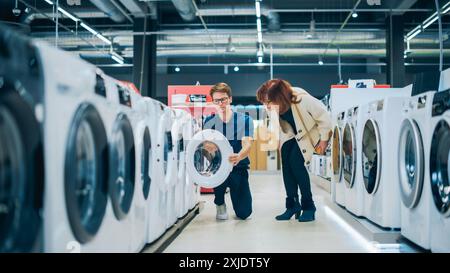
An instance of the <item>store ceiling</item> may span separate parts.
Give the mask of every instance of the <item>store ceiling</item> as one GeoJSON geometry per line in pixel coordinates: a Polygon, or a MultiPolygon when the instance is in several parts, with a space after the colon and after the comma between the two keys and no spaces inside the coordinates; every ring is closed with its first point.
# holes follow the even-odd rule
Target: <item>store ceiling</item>
{"type": "MultiPolygon", "coordinates": [[[[58,0],[61,6],[112,41],[114,50],[130,61],[133,56],[133,21],[138,20],[145,14],[158,21],[159,28],[156,34],[158,38],[158,56],[170,64],[170,57],[179,60],[186,58],[203,60],[207,58],[221,58],[222,62],[228,60],[248,62],[255,58],[257,49],[255,0],[232,1],[228,0],[195,0],[198,12],[190,0],[139,1],[135,0],[117,0],[109,1],[119,7],[113,20],[89,0],[79,0],[80,5],[69,5],[77,0],[58,0]],[[184,20],[180,14],[182,9],[184,20]]],[[[358,0],[316,0],[312,1],[272,0],[263,0],[261,5],[264,52],[268,57],[271,48],[275,59],[289,58],[291,60],[309,58],[316,58],[326,52],[324,58],[335,58],[338,54],[338,47],[343,58],[370,58],[381,59],[385,57],[385,22],[390,10],[395,14],[402,14],[405,21],[405,32],[413,29],[434,12],[434,1],[426,0],[361,0],[356,9],[358,18],[351,17],[338,36],[338,31],[358,0]]],[[[1,0],[0,17],[9,20],[14,20],[33,36],[55,42],[55,23],[51,19],[54,15],[50,5],[44,0],[19,0],[19,8],[30,7],[29,13],[23,12],[18,18],[11,14],[15,0],[1,0]]],[[[68,29],[59,26],[58,45],[65,49],[89,58],[100,58],[108,53],[110,49],[103,41],[95,37],[63,15],[58,21],[68,29]]],[[[434,24],[410,42],[412,52],[410,57],[419,59],[434,58],[439,54],[437,42],[437,24],[434,24]]],[[[448,15],[443,17],[445,38],[450,30],[450,20],[448,15]]],[[[441,7],[449,1],[440,0],[441,7]]]]}

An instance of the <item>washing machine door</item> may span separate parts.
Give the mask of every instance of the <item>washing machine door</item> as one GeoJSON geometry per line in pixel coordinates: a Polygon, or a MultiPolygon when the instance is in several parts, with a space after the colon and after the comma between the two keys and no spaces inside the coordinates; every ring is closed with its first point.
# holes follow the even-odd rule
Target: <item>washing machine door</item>
{"type": "Polygon", "coordinates": [[[342,156],[341,135],[341,131],[339,127],[340,126],[335,126],[334,131],[333,129],[332,148],[332,169],[333,171],[334,181],[339,183],[341,180],[343,171],[342,160],[342,156]]]}
{"type": "Polygon", "coordinates": [[[368,119],[364,126],[362,138],[362,164],[361,164],[365,189],[370,194],[375,194],[379,186],[381,173],[381,142],[379,129],[376,121],[372,119],[368,119]]]}
{"type": "Polygon", "coordinates": [[[430,180],[434,202],[439,212],[445,217],[450,217],[450,166],[449,162],[450,158],[450,128],[448,120],[441,119],[437,124],[433,132],[431,145],[430,158],[430,180]]]}
{"type": "Polygon", "coordinates": [[[27,252],[32,251],[37,239],[42,220],[39,212],[42,206],[44,175],[42,139],[38,122],[35,118],[33,110],[13,88],[5,82],[0,85],[0,252],[27,252]]]}
{"type": "Polygon", "coordinates": [[[230,173],[233,167],[228,158],[234,151],[225,136],[218,131],[209,129],[196,133],[188,144],[186,152],[186,170],[193,181],[202,187],[207,188],[215,188],[224,182],[230,173]]]}
{"type": "Polygon", "coordinates": [[[409,119],[405,119],[402,123],[400,136],[399,138],[398,163],[399,171],[398,169],[401,194],[403,203],[408,208],[413,208],[418,204],[422,192],[424,179],[424,160],[423,145],[421,133],[416,121],[409,119]]]}
{"type": "Polygon", "coordinates": [[[131,124],[127,116],[123,113],[118,115],[115,121],[110,142],[110,168],[109,191],[115,216],[118,220],[122,220],[128,215],[134,194],[135,180],[135,146],[132,128],[131,124]]]}
{"type": "Polygon", "coordinates": [[[68,218],[75,238],[81,243],[85,243],[93,239],[99,229],[105,214],[107,202],[108,156],[107,135],[102,120],[97,110],[92,104],[86,103],[80,105],[76,111],[69,131],[66,148],[64,169],[65,191],[65,196],[68,218]]]}
{"type": "Polygon", "coordinates": [[[347,123],[344,128],[342,143],[342,148],[343,164],[344,162],[343,169],[343,174],[344,178],[347,188],[351,188],[354,184],[356,169],[356,141],[354,129],[351,124],[347,123]]]}

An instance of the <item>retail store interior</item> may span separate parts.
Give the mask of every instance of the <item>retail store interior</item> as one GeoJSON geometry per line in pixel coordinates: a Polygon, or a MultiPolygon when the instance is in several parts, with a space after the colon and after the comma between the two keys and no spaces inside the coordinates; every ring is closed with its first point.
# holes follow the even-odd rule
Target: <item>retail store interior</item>
{"type": "Polygon", "coordinates": [[[14,0],[0,0],[0,252],[64,253],[68,252],[175,253],[450,253],[450,0],[14,0]]]}

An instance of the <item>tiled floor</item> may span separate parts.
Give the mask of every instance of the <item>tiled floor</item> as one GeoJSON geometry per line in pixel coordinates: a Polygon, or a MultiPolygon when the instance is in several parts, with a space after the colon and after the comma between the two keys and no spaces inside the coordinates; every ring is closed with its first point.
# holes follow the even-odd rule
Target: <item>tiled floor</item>
{"type": "Polygon", "coordinates": [[[250,218],[244,221],[236,219],[231,205],[231,201],[227,193],[226,200],[228,206],[229,220],[225,221],[216,221],[215,216],[216,210],[213,201],[213,195],[202,195],[201,200],[205,201],[204,208],[201,212],[168,247],[164,252],[198,252],[202,253],[221,252],[231,253],[236,252],[366,252],[404,252],[405,248],[401,245],[385,246],[381,249],[375,247],[356,232],[347,227],[337,215],[329,208],[330,204],[329,193],[313,184],[313,193],[318,210],[316,214],[316,221],[308,223],[300,223],[293,219],[281,222],[275,220],[274,216],[284,211],[284,200],[285,194],[280,173],[272,174],[259,174],[252,173],[250,177],[250,185],[253,197],[253,213],[250,218]]]}

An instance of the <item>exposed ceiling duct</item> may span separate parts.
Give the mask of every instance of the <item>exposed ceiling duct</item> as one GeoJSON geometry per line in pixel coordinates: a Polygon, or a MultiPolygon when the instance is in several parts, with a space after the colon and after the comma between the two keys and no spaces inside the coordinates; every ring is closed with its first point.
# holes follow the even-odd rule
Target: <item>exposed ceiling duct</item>
{"type": "Polygon", "coordinates": [[[144,6],[140,3],[139,3],[134,0],[119,0],[122,4],[123,6],[127,8],[134,17],[144,17],[145,13],[145,11],[144,6]]]}
{"type": "Polygon", "coordinates": [[[191,21],[195,20],[196,16],[195,12],[195,8],[192,2],[192,0],[172,0],[172,2],[178,12],[183,20],[186,21],[191,21]]]}
{"type": "Polygon", "coordinates": [[[126,17],[125,16],[111,1],[107,0],[91,0],[89,1],[93,4],[107,15],[115,22],[121,22],[125,21],[126,17]]]}

